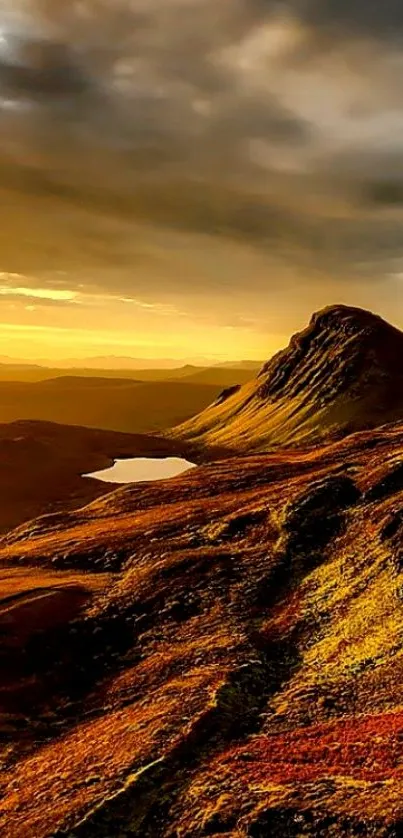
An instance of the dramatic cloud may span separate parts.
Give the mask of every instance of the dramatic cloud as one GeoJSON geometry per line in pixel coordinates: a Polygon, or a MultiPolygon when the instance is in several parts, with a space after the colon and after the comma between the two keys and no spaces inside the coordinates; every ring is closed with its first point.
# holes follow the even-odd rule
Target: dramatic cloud
{"type": "Polygon", "coordinates": [[[280,8],[288,7],[306,23],[314,27],[325,27],[331,30],[333,34],[340,31],[343,38],[350,36],[362,37],[368,35],[378,38],[383,37],[401,43],[403,23],[403,9],[399,0],[384,0],[380,2],[376,0],[290,0],[290,2],[272,4],[268,1],[267,6],[273,5],[280,8]]]}
{"type": "MultiPolygon", "coordinates": [[[[286,313],[290,298],[298,320],[307,307],[342,297],[354,301],[393,311],[403,262],[403,92],[400,81],[403,67],[403,7],[400,0],[120,0],[22,0],[13,4],[4,0],[0,5],[0,176],[2,270],[32,275],[37,288],[92,295],[109,295],[112,307],[120,299],[143,300],[153,314],[185,312],[187,317],[220,318],[223,325],[244,323],[260,332],[267,326],[260,313],[263,293],[269,310],[286,313]],[[65,276],[55,287],[55,270],[65,270],[65,276]]],[[[273,314],[267,325],[272,332],[277,328],[273,314]]]]}

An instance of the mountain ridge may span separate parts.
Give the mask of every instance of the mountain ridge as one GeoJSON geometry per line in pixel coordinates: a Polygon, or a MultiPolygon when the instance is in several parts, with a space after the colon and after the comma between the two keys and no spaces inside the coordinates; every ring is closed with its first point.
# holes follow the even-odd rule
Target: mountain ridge
{"type": "Polygon", "coordinates": [[[299,447],[403,418],[403,367],[400,360],[403,356],[403,333],[380,317],[363,309],[335,304],[315,313],[305,329],[293,335],[288,346],[274,355],[261,369],[254,380],[240,387],[236,392],[223,394],[202,413],[170,431],[173,437],[191,440],[205,446],[212,444],[226,445],[236,451],[269,450],[281,447],[299,447]]]}

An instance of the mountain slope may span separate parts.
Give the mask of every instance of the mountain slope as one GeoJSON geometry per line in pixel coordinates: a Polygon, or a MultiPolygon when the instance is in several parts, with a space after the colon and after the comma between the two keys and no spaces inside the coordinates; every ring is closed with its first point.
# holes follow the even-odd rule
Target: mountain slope
{"type": "Polygon", "coordinates": [[[202,445],[218,444],[238,450],[266,450],[280,446],[296,447],[403,418],[403,334],[370,312],[344,306],[333,306],[314,315],[306,329],[292,338],[288,347],[272,358],[253,381],[218,398],[216,402],[200,414],[172,431],[171,436],[196,441],[202,445]]]}
{"type": "Polygon", "coordinates": [[[215,385],[224,388],[248,382],[259,371],[259,367],[255,366],[254,368],[229,366],[227,367],[210,367],[187,376],[186,383],[215,385]]]}
{"type": "Polygon", "coordinates": [[[0,833],[8,838],[109,838],[116,835],[137,838],[192,838],[226,834],[227,838],[303,836],[397,838],[403,822],[402,605],[403,494],[403,424],[357,434],[310,452],[239,457],[200,467],[181,477],[152,486],[125,487],[74,513],[47,516],[4,537],[0,543],[0,626],[3,635],[0,704],[2,734],[0,833]]]}

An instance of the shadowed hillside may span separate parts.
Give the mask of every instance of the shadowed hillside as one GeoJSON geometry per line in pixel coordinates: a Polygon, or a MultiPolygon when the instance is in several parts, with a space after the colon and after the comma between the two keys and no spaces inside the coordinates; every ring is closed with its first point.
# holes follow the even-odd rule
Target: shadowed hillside
{"type": "Polygon", "coordinates": [[[387,838],[400,835],[403,821],[402,602],[403,490],[403,423],[376,431],[363,432],[313,451],[239,457],[200,467],[179,478],[158,484],[122,488],[78,511],[46,517],[15,530],[0,541],[1,585],[0,624],[3,634],[0,703],[2,742],[0,832],[8,838],[111,838],[118,835],[136,838],[188,838],[224,835],[233,838],[369,836],[387,838]]]}
{"type": "MultiPolygon", "coordinates": [[[[196,372],[191,366],[179,371],[170,371],[172,380],[137,380],[126,376],[113,378],[109,375],[59,375],[40,381],[3,381],[0,370],[0,422],[10,422],[22,419],[55,422],[129,433],[155,433],[188,419],[215,401],[224,387],[244,382],[252,377],[252,371],[240,369],[207,369],[196,372]],[[178,379],[173,378],[173,373],[180,373],[178,379]]],[[[159,371],[149,370],[150,378],[159,371]]]]}
{"type": "Polygon", "coordinates": [[[36,383],[16,382],[0,382],[0,421],[9,422],[21,419],[31,419],[69,424],[127,433],[156,433],[178,421],[190,417],[214,401],[221,389],[221,384],[186,383],[181,381],[144,383],[123,379],[66,376],[36,383]]]}
{"type": "Polygon", "coordinates": [[[403,334],[372,313],[344,306],[333,306],[314,315],[308,327],[293,337],[288,347],[273,357],[262,369],[256,378],[240,388],[230,390],[198,416],[171,432],[172,436],[188,440],[196,440],[203,445],[217,444],[229,446],[236,450],[266,450],[279,447],[299,447],[403,418],[403,334]]]}

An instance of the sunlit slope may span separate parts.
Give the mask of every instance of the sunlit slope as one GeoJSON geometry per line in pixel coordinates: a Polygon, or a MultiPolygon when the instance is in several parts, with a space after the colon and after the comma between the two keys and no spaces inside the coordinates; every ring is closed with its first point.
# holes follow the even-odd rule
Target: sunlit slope
{"type": "Polygon", "coordinates": [[[251,368],[219,367],[211,367],[197,371],[186,376],[186,383],[215,385],[221,388],[227,388],[239,384],[243,384],[251,380],[259,371],[259,367],[251,368]]]}
{"type": "Polygon", "coordinates": [[[76,512],[49,516],[19,528],[0,541],[0,584],[4,587],[0,617],[9,641],[2,651],[3,686],[0,695],[4,739],[0,831],[9,838],[42,838],[67,834],[73,838],[110,838],[115,835],[161,838],[225,835],[234,838],[384,836],[397,836],[403,819],[403,624],[402,595],[403,499],[403,424],[360,433],[310,452],[240,457],[201,467],[157,486],[124,487],[76,512]],[[5,616],[11,584],[25,623],[5,616]],[[41,609],[54,588],[60,608],[41,609]]]}
{"type": "Polygon", "coordinates": [[[194,440],[203,445],[220,444],[242,451],[301,446],[393,421],[403,417],[403,334],[370,312],[343,306],[334,306],[315,314],[306,330],[293,336],[288,347],[272,358],[262,369],[255,379],[236,390],[222,394],[215,404],[170,433],[175,437],[194,440]]]}

